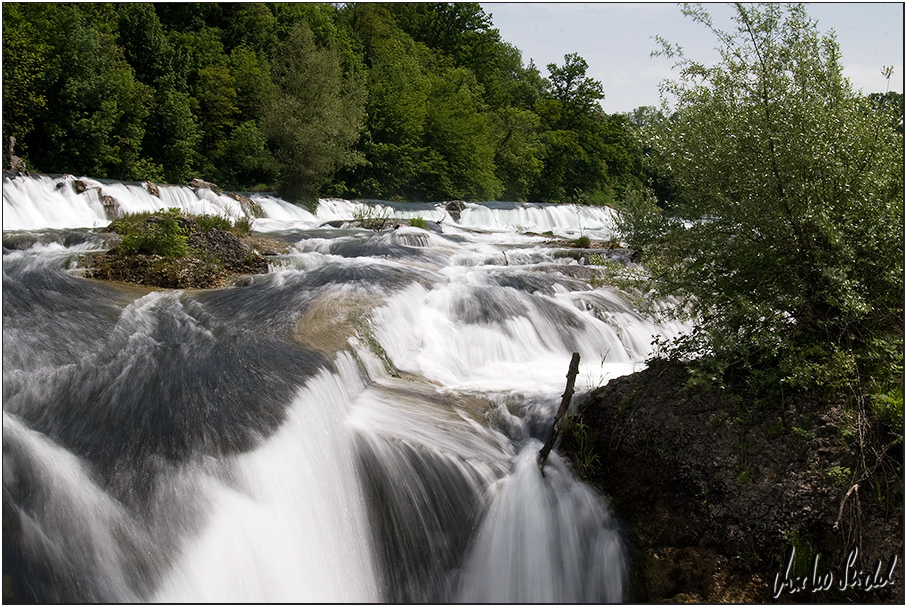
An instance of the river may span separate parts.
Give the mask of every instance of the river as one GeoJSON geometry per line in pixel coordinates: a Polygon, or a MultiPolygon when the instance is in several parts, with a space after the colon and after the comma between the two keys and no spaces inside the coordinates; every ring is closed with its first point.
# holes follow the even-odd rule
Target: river
{"type": "MultiPolygon", "coordinates": [[[[508,203],[468,203],[456,221],[439,205],[322,200],[314,214],[270,195],[251,195],[264,211],[253,231],[291,244],[288,253],[269,258],[270,271],[217,290],[153,290],[89,281],[78,274],[77,258],[106,246],[95,229],[107,224],[98,189],[76,194],[71,176],[3,179],[3,567],[5,600],[56,602],[620,602],[627,592],[627,547],[605,497],[580,481],[554,448],[542,475],[536,459],[560,400],[572,351],[582,355],[576,395],[643,366],[654,335],[676,336],[683,326],[652,323],[615,289],[592,286],[581,270],[590,257],[547,244],[548,237],[609,239],[613,218],[610,208],[508,203]],[[408,226],[378,232],[339,224],[357,214],[425,219],[427,229],[408,226]]],[[[242,216],[241,205],[228,196],[171,185],[154,197],[141,185],[83,180],[118,200],[121,213],[176,207],[188,212],[242,216]]]]}

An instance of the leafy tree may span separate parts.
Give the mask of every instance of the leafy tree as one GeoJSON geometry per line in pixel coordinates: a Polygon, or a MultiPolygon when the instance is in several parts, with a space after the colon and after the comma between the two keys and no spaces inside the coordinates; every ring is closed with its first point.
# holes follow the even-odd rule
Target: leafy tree
{"type": "Polygon", "coordinates": [[[459,3],[400,3],[388,5],[401,29],[417,41],[430,46],[455,61],[459,65],[473,69],[478,65],[480,57],[476,57],[476,47],[485,46],[500,40],[496,30],[491,29],[491,18],[484,11],[479,3],[457,2],[459,3]]]}
{"type": "Polygon", "coordinates": [[[42,9],[46,12],[42,27],[49,58],[42,75],[47,110],[42,113],[39,150],[35,150],[35,165],[46,171],[78,173],[124,179],[134,178],[133,166],[139,159],[151,89],[136,80],[113,36],[116,26],[98,18],[106,14],[89,5],[50,5],[42,9]]]}
{"type": "Polygon", "coordinates": [[[598,101],[604,98],[602,84],[587,76],[588,63],[576,53],[564,55],[565,62],[561,68],[554,63],[547,65],[550,75],[546,83],[546,93],[551,100],[555,101],[553,117],[551,124],[554,129],[574,130],[582,127],[588,117],[598,105],[598,101]]]}
{"type": "Polygon", "coordinates": [[[890,116],[873,108],[871,101],[855,92],[842,73],[839,48],[833,35],[820,35],[801,5],[736,5],[733,32],[718,30],[701,7],[684,7],[684,14],[709,28],[720,42],[721,62],[711,67],[689,60],[665,43],[664,53],[680,58],[681,76],[663,89],[676,100],[676,112],[644,129],[651,161],[674,176],[680,196],[672,201],[655,201],[650,194],[636,196],[621,210],[620,227],[629,245],[641,251],[658,293],[681,296],[698,327],[674,352],[689,356],[703,356],[728,378],[736,374],[777,386],[779,381],[789,385],[840,387],[861,378],[881,391],[903,382],[904,209],[903,134],[891,127],[890,116]]]}
{"type": "Polygon", "coordinates": [[[430,104],[427,112],[425,130],[425,147],[432,152],[422,184],[422,199],[437,200],[449,197],[472,199],[496,199],[502,191],[501,185],[494,173],[494,149],[492,142],[489,119],[481,99],[481,92],[473,74],[464,68],[454,68],[439,74],[433,78],[430,104]]]}
{"type": "Polygon", "coordinates": [[[502,185],[504,199],[512,201],[527,201],[532,186],[540,177],[543,167],[541,158],[542,146],[540,137],[541,129],[541,121],[537,114],[528,110],[512,106],[508,106],[494,113],[491,119],[491,129],[496,138],[494,142],[495,155],[494,160],[495,174],[502,185]]]}
{"type": "Polygon", "coordinates": [[[246,45],[240,45],[232,50],[229,56],[228,63],[229,69],[233,79],[236,96],[236,105],[241,115],[248,119],[257,119],[261,117],[275,90],[270,74],[270,65],[267,60],[266,56],[259,54],[246,45]]]}
{"type": "Polygon", "coordinates": [[[550,77],[544,81],[543,95],[534,106],[545,128],[541,138],[543,149],[540,155],[544,167],[532,190],[532,198],[546,202],[568,202],[581,203],[590,202],[590,194],[598,195],[597,203],[610,199],[610,195],[601,196],[604,191],[610,192],[608,166],[603,155],[606,138],[610,138],[608,117],[601,111],[597,101],[604,97],[600,83],[585,75],[589,64],[576,53],[565,55],[564,65],[548,64],[550,77]]]}
{"type": "Polygon", "coordinates": [[[272,66],[273,80],[280,90],[266,110],[263,120],[263,131],[274,147],[276,159],[280,167],[279,193],[290,198],[312,202],[339,167],[357,162],[358,158],[350,148],[358,138],[363,117],[364,89],[362,81],[352,77],[345,77],[341,69],[340,54],[333,46],[321,47],[315,44],[312,32],[305,22],[298,22],[286,39],[275,51],[272,66]]]}
{"type": "Polygon", "coordinates": [[[424,64],[430,52],[425,46],[416,43],[398,27],[387,5],[375,3],[359,3],[351,6],[346,14],[356,38],[361,42],[364,62],[368,71],[365,130],[355,148],[364,156],[364,163],[340,171],[340,178],[346,185],[346,194],[355,197],[390,199],[414,199],[414,188],[425,151],[422,144],[431,83],[424,64]]]}
{"type": "Polygon", "coordinates": [[[202,135],[202,153],[206,161],[203,172],[208,175],[215,175],[219,164],[222,160],[225,146],[239,112],[236,105],[237,97],[234,79],[225,62],[203,67],[198,70],[195,85],[191,88],[198,105],[195,114],[198,116],[202,135]]]}
{"type": "MultiPolygon", "coordinates": [[[[12,136],[17,140],[17,155],[22,156],[27,154],[27,137],[33,130],[36,117],[46,106],[46,98],[40,87],[41,74],[46,60],[47,46],[41,42],[35,27],[23,13],[23,5],[8,3],[4,3],[2,8],[3,16],[3,72],[3,132],[5,137],[12,136]]],[[[5,144],[3,150],[4,158],[6,154],[5,144]]],[[[4,167],[9,165],[4,161],[4,167]]]]}
{"type": "Polygon", "coordinates": [[[153,5],[145,3],[127,3],[118,7],[118,44],[122,47],[126,59],[135,72],[137,79],[146,84],[153,85],[160,79],[164,79],[162,83],[165,86],[174,86],[171,61],[173,50],[153,5]]]}
{"type": "Polygon", "coordinates": [[[263,54],[268,52],[277,39],[278,21],[267,4],[259,3],[231,3],[221,5],[227,46],[231,50],[237,46],[243,45],[255,52],[263,54]]]}
{"type": "MultiPolygon", "coordinates": [[[[904,131],[904,94],[891,91],[884,93],[871,93],[868,97],[875,109],[881,112],[886,113],[890,116],[892,127],[903,135],[904,131]]],[[[890,79],[890,68],[886,68],[881,72],[890,79]]]]}

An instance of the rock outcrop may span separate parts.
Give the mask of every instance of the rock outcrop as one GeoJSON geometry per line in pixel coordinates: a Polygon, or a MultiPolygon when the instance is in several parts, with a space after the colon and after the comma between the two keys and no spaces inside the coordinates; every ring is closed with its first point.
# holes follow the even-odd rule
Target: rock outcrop
{"type": "Polygon", "coordinates": [[[120,205],[116,198],[110,195],[102,194],[99,190],[99,199],[104,209],[105,215],[109,221],[112,221],[118,217],[119,213],[120,205]]]}
{"type": "Polygon", "coordinates": [[[7,149],[9,165],[9,170],[15,174],[27,176],[29,175],[24,161],[19,157],[14,154],[15,139],[13,136],[9,136],[7,142],[7,149]]]}
{"type": "Polygon", "coordinates": [[[252,218],[256,218],[261,216],[263,212],[261,206],[249,197],[235,192],[231,192],[226,195],[240,203],[240,207],[247,217],[252,218]]]}
{"type": "Polygon", "coordinates": [[[203,189],[207,189],[212,191],[219,195],[220,195],[222,191],[220,187],[213,183],[209,182],[199,179],[195,178],[188,181],[187,185],[195,190],[203,189]]]}
{"type": "Polygon", "coordinates": [[[466,209],[466,203],[460,200],[455,200],[453,201],[448,201],[444,203],[444,207],[447,212],[454,221],[459,221],[461,216],[461,212],[466,209]]]}
{"type": "MultiPolygon", "coordinates": [[[[266,273],[268,269],[268,262],[246,243],[230,232],[214,228],[203,232],[192,218],[181,217],[178,221],[180,233],[185,234],[189,255],[175,257],[152,254],[129,254],[116,245],[104,254],[87,255],[83,260],[86,277],[132,283],[153,287],[176,288],[213,288],[226,286],[235,275],[266,273]]],[[[145,229],[153,229],[153,224],[160,222],[161,217],[151,216],[145,222],[145,229]]]]}
{"type": "Polygon", "coordinates": [[[690,372],[682,363],[658,361],[642,372],[616,379],[590,393],[576,408],[580,431],[564,436],[564,447],[588,479],[612,499],[617,515],[627,524],[635,551],[633,600],[647,602],[764,602],[773,600],[775,574],[782,575],[791,546],[797,546],[799,566],[811,570],[814,557],[821,554],[818,569],[842,580],[852,548],[860,548],[854,568],[871,571],[880,562],[884,571],[893,555],[899,557],[896,583],[867,593],[861,588],[833,591],[793,593],[782,589],[780,601],[837,602],[901,602],[903,594],[903,475],[879,474],[881,488],[853,476],[861,457],[846,406],[803,397],[787,398],[782,406],[756,405],[728,395],[718,388],[687,387],[690,372]]]}

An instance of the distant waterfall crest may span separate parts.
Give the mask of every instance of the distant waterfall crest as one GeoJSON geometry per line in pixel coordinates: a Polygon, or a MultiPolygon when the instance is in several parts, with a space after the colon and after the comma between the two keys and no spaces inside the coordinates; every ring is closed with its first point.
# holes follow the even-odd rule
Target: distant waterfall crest
{"type": "MultiPolygon", "coordinates": [[[[234,219],[246,216],[241,204],[230,196],[187,186],[158,186],[156,197],[141,183],[103,182],[84,177],[78,179],[88,187],[83,193],[76,193],[73,176],[40,176],[3,178],[3,230],[29,230],[103,227],[109,223],[100,199],[100,192],[117,200],[120,213],[152,212],[169,208],[177,208],[187,213],[219,215],[234,219]]],[[[530,231],[576,237],[584,234],[603,239],[612,237],[613,212],[610,208],[532,203],[466,203],[458,221],[454,221],[442,203],[419,203],[363,202],[338,199],[321,199],[314,213],[270,195],[252,194],[251,198],[261,206],[263,213],[258,229],[283,229],[294,223],[301,223],[310,227],[330,221],[351,219],[358,214],[405,219],[422,219],[466,228],[501,232],[530,231]]]]}

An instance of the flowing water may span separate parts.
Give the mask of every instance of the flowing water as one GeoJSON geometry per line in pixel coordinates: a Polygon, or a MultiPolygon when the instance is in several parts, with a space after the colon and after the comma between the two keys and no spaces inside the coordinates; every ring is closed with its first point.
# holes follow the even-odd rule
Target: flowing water
{"type": "MultiPolygon", "coordinates": [[[[292,244],[289,253],[270,258],[270,271],[216,291],[158,291],[86,280],[76,270],[79,256],[106,248],[96,228],[107,224],[97,189],[76,194],[69,176],[3,180],[3,566],[5,599],[46,602],[616,602],[624,597],[627,563],[624,544],[606,498],[582,483],[554,449],[542,476],[535,461],[560,399],[572,351],[582,355],[577,394],[642,366],[654,334],[674,336],[684,327],[652,324],[614,290],[590,287],[583,256],[546,245],[545,231],[564,238],[610,238],[610,209],[532,204],[469,204],[456,221],[440,206],[322,200],[315,214],[270,196],[254,195],[265,214],[254,221],[254,231],[292,244]],[[364,214],[426,219],[428,230],[407,226],[379,232],[351,227],[340,220],[364,214]]],[[[177,207],[189,212],[241,217],[243,210],[232,198],[182,187],[162,187],[159,199],[137,184],[86,181],[116,198],[123,213],[177,207]]]]}

